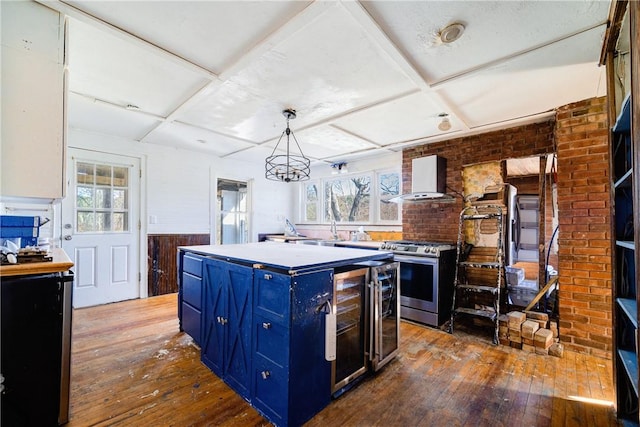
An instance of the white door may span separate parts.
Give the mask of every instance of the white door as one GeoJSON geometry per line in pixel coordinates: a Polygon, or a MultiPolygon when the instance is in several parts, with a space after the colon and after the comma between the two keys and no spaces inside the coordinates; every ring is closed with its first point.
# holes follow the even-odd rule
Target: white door
{"type": "Polygon", "coordinates": [[[69,148],[68,167],[68,185],[67,194],[62,203],[62,246],[74,263],[75,276],[73,294],[74,307],[85,307],[140,297],[139,278],[139,246],[140,160],[136,158],[69,148]]]}

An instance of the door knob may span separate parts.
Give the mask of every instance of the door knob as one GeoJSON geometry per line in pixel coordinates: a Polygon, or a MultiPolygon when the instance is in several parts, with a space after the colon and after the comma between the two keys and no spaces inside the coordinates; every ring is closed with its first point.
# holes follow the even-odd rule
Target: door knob
{"type": "Polygon", "coordinates": [[[70,235],[66,235],[65,234],[64,239],[68,241],[72,240],[72,236],[70,235]]]}

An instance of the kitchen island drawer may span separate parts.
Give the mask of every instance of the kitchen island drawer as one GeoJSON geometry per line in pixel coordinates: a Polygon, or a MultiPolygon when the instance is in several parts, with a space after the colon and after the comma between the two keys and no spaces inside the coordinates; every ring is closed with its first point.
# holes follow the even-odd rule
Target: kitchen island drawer
{"type": "Polygon", "coordinates": [[[277,364],[279,367],[288,368],[289,348],[289,338],[290,336],[289,329],[262,316],[257,315],[254,317],[255,337],[254,348],[257,356],[263,357],[277,364]]]}
{"type": "Polygon", "coordinates": [[[203,257],[198,256],[193,254],[185,254],[183,258],[183,271],[191,274],[200,278],[202,277],[202,265],[203,257]]]}
{"type": "Polygon", "coordinates": [[[201,311],[202,297],[202,279],[198,277],[192,275],[188,273],[183,273],[182,278],[182,294],[183,300],[201,311]]]}
{"type": "Polygon", "coordinates": [[[254,369],[254,397],[251,402],[257,409],[267,416],[268,419],[278,426],[284,426],[288,425],[288,409],[289,402],[288,389],[288,378],[287,371],[276,364],[263,357],[258,356],[255,360],[254,369]]]}
{"type": "Polygon", "coordinates": [[[201,337],[201,311],[187,303],[183,301],[182,306],[182,327],[183,331],[193,338],[196,344],[200,345],[201,337]]]}
{"type": "Polygon", "coordinates": [[[263,270],[256,270],[254,277],[254,304],[255,314],[263,316],[271,322],[275,322],[288,327],[290,314],[290,294],[291,276],[285,275],[263,270]]]}

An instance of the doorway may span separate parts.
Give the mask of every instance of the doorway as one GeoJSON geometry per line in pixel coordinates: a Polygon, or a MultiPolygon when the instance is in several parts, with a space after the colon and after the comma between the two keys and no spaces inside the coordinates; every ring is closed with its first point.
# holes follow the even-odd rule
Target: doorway
{"type": "Polygon", "coordinates": [[[62,247],[74,263],[75,276],[73,292],[73,304],[75,308],[98,305],[140,297],[139,253],[140,201],[140,159],[132,157],[71,148],[68,153],[69,177],[67,195],[61,203],[62,247]]]}
{"type": "Polygon", "coordinates": [[[248,182],[240,181],[219,178],[217,181],[217,191],[216,202],[218,217],[216,224],[216,244],[230,244],[247,243],[249,238],[248,203],[249,199],[248,182]]]}

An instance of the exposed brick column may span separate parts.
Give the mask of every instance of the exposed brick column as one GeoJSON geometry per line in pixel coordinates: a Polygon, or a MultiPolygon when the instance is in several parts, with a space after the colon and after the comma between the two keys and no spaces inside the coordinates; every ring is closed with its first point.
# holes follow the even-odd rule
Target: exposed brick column
{"type": "Polygon", "coordinates": [[[558,158],[559,243],[559,280],[560,336],[567,349],[611,359],[612,337],[612,293],[610,219],[609,135],[605,97],[599,97],[563,106],[557,110],[556,125],[556,138],[558,158]]]}

